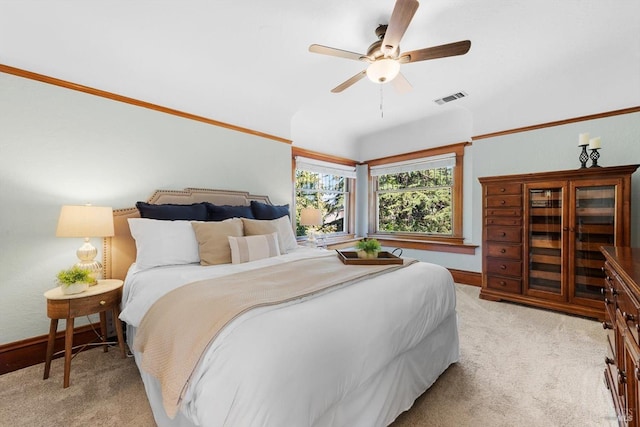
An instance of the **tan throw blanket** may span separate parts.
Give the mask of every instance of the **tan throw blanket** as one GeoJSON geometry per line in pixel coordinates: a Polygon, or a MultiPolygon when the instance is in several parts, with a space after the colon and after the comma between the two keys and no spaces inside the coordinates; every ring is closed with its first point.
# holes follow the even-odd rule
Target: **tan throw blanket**
{"type": "Polygon", "coordinates": [[[141,322],[134,341],[134,349],[142,354],[142,368],[158,379],[161,385],[164,409],[170,418],[174,418],[192,374],[208,346],[228,323],[246,311],[258,307],[283,303],[318,293],[333,288],[350,284],[409,265],[416,261],[404,259],[404,264],[384,265],[345,265],[335,256],[324,256],[315,258],[298,260],[234,274],[227,276],[199,281],[178,288],[161,297],[147,312],[141,322]]]}

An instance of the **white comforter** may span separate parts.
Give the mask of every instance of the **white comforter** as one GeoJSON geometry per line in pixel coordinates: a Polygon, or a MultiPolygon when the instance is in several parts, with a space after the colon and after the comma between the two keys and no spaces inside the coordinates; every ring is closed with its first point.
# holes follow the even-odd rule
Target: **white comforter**
{"type": "MultiPolygon", "coordinates": [[[[254,310],[233,321],[211,345],[191,381],[179,417],[201,426],[301,426],[358,424],[357,420],[342,420],[334,410],[342,401],[351,399],[371,378],[421,342],[443,322],[455,315],[455,293],[451,274],[441,266],[420,262],[403,269],[302,301],[254,310]]],[[[317,256],[317,250],[300,249],[286,255],[244,264],[207,267],[196,265],[163,267],[139,272],[132,266],[125,283],[121,319],[136,328],[148,308],[160,297],[172,289],[194,281],[310,256],[317,256]]],[[[457,334],[455,343],[434,342],[433,345],[450,346],[444,368],[457,359],[457,334]]],[[[169,420],[156,412],[156,421],[160,424],[169,420]]]]}

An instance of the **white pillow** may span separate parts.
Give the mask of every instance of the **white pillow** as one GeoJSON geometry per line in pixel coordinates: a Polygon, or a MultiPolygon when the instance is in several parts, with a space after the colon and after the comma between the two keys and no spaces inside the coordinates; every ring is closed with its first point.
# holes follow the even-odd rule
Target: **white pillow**
{"type": "Polygon", "coordinates": [[[231,250],[231,258],[233,264],[243,263],[271,257],[280,255],[277,233],[275,232],[270,234],[241,237],[228,236],[229,245],[231,250]]]}
{"type": "Polygon", "coordinates": [[[281,254],[285,254],[294,249],[298,246],[295,236],[293,232],[292,225],[288,216],[284,216],[280,218],[272,220],[261,220],[242,218],[244,226],[244,234],[247,236],[268,234],[273,232],[277,232],[280,251],[281,254]]]}
{"type": "Polygon", "coordinates": [[[158,266],[200,263],[197,239],[190,221],[183,221],[159,220],[143,218],[130,218],[128,221],[131,233],[136,243],[137,254],[136,259],[136,266],[140,269],[146,269],[158,266]]]}

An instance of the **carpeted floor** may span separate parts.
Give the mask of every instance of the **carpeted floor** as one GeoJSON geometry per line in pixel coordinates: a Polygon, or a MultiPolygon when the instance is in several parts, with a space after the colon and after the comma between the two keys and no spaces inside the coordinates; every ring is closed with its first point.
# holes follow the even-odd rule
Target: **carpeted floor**
{"type": "MultiPolygon", "coordinates": [[[[448,369],[431,388],[419,398],[411,409],[396,420],[394,427],[425,426],[443,427],[480,426],[557,426],[596,427],[617,425],[610,398],[603,382],[605,334],[598,322],[508,303],[487,302],[478,298],[479,288],[457,285],[461,357],[459,362],[448,369]]],[[[53,360],[50,379],[42,381],[43,364],[0,376],[0,426],[122,426],[151,427],[155,425],[133,358],[121,359],[115,348],[107,353],[94,349],[79,354],[72,362],[71,387],[62,389],[63,359],[53,360]]]]}

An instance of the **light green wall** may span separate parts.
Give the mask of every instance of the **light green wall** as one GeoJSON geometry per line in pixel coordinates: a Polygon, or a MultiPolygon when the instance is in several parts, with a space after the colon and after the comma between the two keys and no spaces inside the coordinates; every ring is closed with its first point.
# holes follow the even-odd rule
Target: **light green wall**
{"type": "MultiPolygon", "coordinates": [[[[150,110],[23,78],[0,73],[0,296],[0,344],[48,333],[44,292],[54,286],[55,273],[75,263],[75,251],[82,243],[81,239],[55,238],[55,230],[61,205],[90,203],[118,208],[131,207],[138,200],[146,200],[155,189],[181,189],[187,187],[245,190],[254,194],[267,195],[277,204],[291,203],[291,147],[287,144],[150,110]]],[[[100,249],[101,241],[95,238],[93,244],[100,249]]]]}
{"type": "MultiPolygon", "coordinates": [[[[627,114],[551,127],[490,138],[477,140],[465,152],[464,207],[464,235],[466,243],[481,245],[482,231],[482,198],[481,187],[478,181],[478,177],[575,169],[580,168],[578,142],[578,134],[588,132],[593,137],[598,136],[602,137],[602,149],[599,164],[605,166],[640,164],[640,113],[627,114]]],[[[405,255],[457,269],[476,272],[482,272],[481,248],[479,247],[474,255],[461,255],[434,252],[405,250],[405,255]]],[[[632,176],[632,245],[640,248],[640,169],[632,176]]]]}

